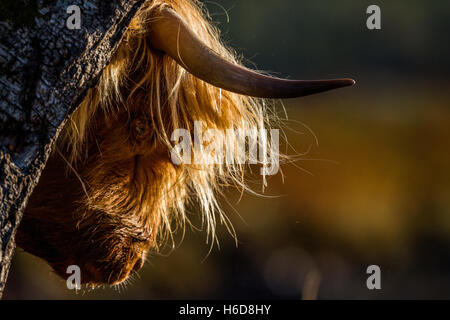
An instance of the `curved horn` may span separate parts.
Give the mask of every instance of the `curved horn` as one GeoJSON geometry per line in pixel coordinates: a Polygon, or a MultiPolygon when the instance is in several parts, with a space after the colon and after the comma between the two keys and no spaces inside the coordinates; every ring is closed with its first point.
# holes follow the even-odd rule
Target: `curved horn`
{"type": "Polygon", "coordinates": [[[221,57],[204,44],[183,19],[169,6],[163,4],[149,23],[150,31],[150,40],[154,48],[163,52],[170,56],[194,76],[210,84],[228,91],[255,97],[280,99],[299,97],[348,86],[355,84],[355,80],[349,79],[321,80],[287,80],[266,76],[230,62],[221,57]]]}

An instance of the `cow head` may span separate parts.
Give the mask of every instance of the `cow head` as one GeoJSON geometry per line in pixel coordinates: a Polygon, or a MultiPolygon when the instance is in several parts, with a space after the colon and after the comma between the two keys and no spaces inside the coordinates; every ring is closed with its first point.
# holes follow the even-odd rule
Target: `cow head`
{"type": "Polygon", "coordinates": [[[227,221],[217,203],[216,195],[224,184],[244,187],[243,175],[244,166],[240,164],[192,165],[174,164],[170,151],[175,144],[171,139],[172,132],[178,128],[193,129],[194,122],[201,121],[208,127],[222,131],[232,128],[271,126],[273,116],[263,98],[293,98],[354,84],[350,79],[312,81],[298,81],[278,79],[254,72],[240,65],[233,54],[221,44],[218,33],[205,18],[197,1],[179,0],[147,1],[131,23],[117,52],[97,83],[67,122],[26,210],[17,235],[18,245],[27,251],[46,260],[59,275],[65,277],[68,265],[78,265],[82,272],[82,282],[91,286],[122,283],[132,272],[141,269],[149,250],[156,251],[171,237],[176,228],[182,228],[189,221],[186,206],[200,210],[208,232],[213,238],[216,222],[227,221]]]}

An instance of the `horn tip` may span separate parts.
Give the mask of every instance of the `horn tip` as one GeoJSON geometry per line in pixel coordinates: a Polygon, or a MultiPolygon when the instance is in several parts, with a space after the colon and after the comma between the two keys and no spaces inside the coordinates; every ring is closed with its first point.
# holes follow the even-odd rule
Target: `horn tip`
{"type": "Polygon", "coordinates": [[[348,78],[344,78],[346,79],[342,79],[341,82],[343,86],[352,86],[356,84],[356,81],[354,79],[348,78]]]}

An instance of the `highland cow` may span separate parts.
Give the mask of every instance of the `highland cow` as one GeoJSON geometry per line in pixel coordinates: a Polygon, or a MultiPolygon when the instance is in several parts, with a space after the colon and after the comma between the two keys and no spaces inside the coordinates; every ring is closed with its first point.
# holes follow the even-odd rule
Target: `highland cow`
{"type": "Polygon", "coordinates": [[[157,251],[165,241],[171,240],[176,229],[184,227],[187,222],[186,205],[195,205],[201,212],[208,233],[213,240],[217,221],[228,222],[218,204],[217,196],[224,185],[246,186],[243,177],[245,166],[238,162],[209,165],[174,164],[169,151],[175,147],[170,134],[179,127],[191,130],[195,121],[201,121],[211,128],[222,131],[246,127],[271,128],[275,116],[263,98],[293,98],[351,85],[354,81],[349,79],[306,81],[282,80],[257,73],[242,66],[231,51],[221,44],[218,32],[209,21],[200,3],[194,0],[155,0],[146,2],[132,21],[113,59],[103,72],[96,86],[91,89],[81,104],[67,121],[25,212],[17,236],[17,244],[26,251],[46,260],[58,275],[65,277],[68,265],[79,265],[82,272],[82,283],[91,286],[122,283],[133,272],[141,268],[149,251],[157,251]]]}

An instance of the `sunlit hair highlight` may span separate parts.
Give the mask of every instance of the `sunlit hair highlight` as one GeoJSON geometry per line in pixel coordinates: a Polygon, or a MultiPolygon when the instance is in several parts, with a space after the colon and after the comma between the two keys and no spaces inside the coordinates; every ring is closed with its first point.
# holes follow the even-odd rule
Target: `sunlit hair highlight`
{"type": "MultiPolygon", "coordinates": [[[[212,86],[193,76],[171,58],[153,49],[150,43],[148,25],[151,18],[161,5],[169,5],[184,19],[201,40],[222,57],[234,63],[240,63],[235,53],[221,43],[218,29],[211,23],[208,13],[199,1],[191,0],[156,0],[147,2],[132,21],[115,56],[103,72],[97,85],[89,91],[86,97],[71,117],[63,131],[58,146],[66,151],[68,161],[75,170],[88,156],[86,145],[89,134],[96,134],[92,123],[95,115],[101,110],[111,117],[119,108],[139,105],[148,110],[157,138],[157,142],[166,146],[169,150],[175,146],[170,137],[175,129],[182,128],[193,132],[194,122],[200,120],[210,128],[224,131],[228,129],[263,128],[269,129],[279,122],[272,105],[263,100],[236,94],[212,86]]],[[[182,165],[178,169],[177,177],[170,177],[165,180],[169,185],[164,187],[164,194],[155,190],[151,196],[159,199],[159,207],[151,212],[160,216],[144,221],[159,221],[158,232],[159,241],[168,240],[179,225],[183,229],[188,220],[186,206],[198,206],[201,210],[204,224],[210,239],[214,242],[217,222],[224,223],[234,236],[234,230],[219,206],[217,195],[221,193],[224,186],[235,186],[243,190],[247,189],[244,177],[245,164],[234,164],[194,166],[182,165]]]]}

